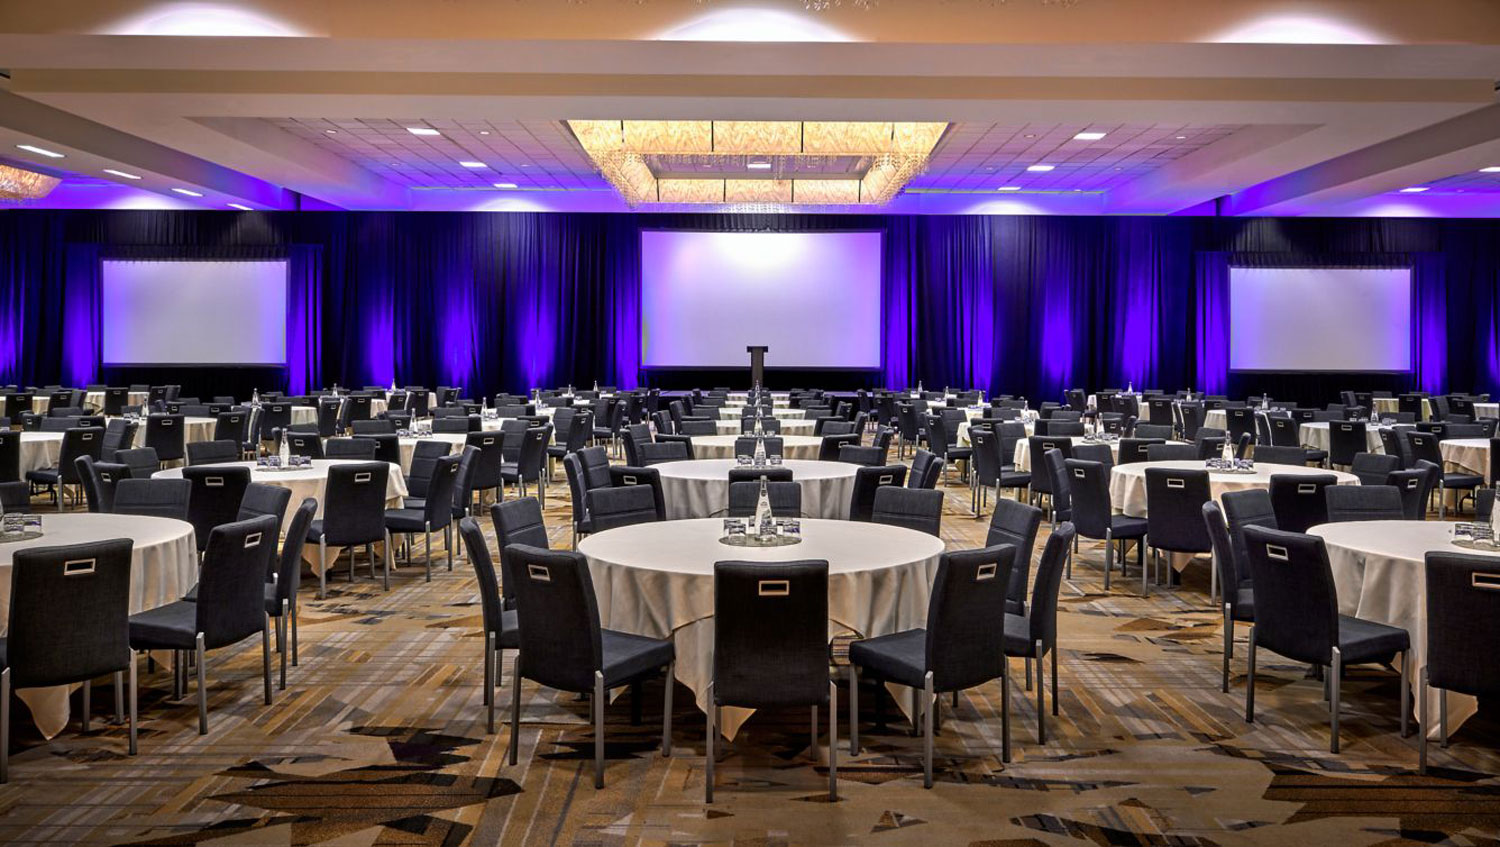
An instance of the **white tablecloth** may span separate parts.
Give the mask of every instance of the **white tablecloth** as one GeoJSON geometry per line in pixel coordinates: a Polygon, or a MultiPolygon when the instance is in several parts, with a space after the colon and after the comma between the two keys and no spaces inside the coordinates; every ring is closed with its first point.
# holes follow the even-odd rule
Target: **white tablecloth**
{"type": "Polygon", "coordinates": [[[403,474],[409,473],[415,446],[420,441],[433,441],[446,443],[450,445],[450,453],[461,448],[466,443],[467,435],[455,433],[434,433],[429,436],[421,438],[409,437],[402,437],[398,439],[400,451],[400,463],[403,474]]]}
{"type": "MultiPolygon", "coordinates": [[[[1399,398],[1373,398],[1373,403],[1375,410],[1383,414],[1393,414],[1399,411],[1399,398]]],[[[1430,400],[1424,398],[1421,403],[1422,414],[1420,420],[1430,420],[1432,415],[1430,400]]]]}
{"type": "MultiPolygon", "coordinates": [[[[1116,466],[1113,470],[1110,483],[1111,500],[1115,510],[1130,516],[1143,517],[1147,515],[1147,505],[1145,472],[1147,468],[1158,467],[1176,470],[1204,470],[1204,462],[1195,460],[1143,462],[1116,466]]],[[[1271,475],[1306,475],[1333,474],[1341,485],[1359,485],[1358,477],[1347,473],[1303,466],[1257,463],[1254,473],[1243,474],[1210,472],[1210,495],[1216,500],[1226,492],[1257,488],[1269,488],[1271,475]]]]}
{"type": "MultiPolygon", "coordinates": [[[[805,414],[802,409],[774,408],[771,415],[778,419],[792,419],[799,420],[804,418],[805,414]]],[[[743,416],[743,407],[724,406],[718,409],[718,418],[723,419],[731,419],[737,421],[743,416]]],[[[712,417],[707,409],[694,412],[696,416],[712,417]]]]}
{"type": "MultiPolygon", "coordinates": [[[[847,632],[868,638],[924,625],[931,585],[944,546],[941,539],[916,531],[879,524],[804,519],[801,544],[776,548],[731,547],[720,543],[721,519],[639,524],[591,535],[577,546],[589,562],[603,627],[657,638],[673,637],[676,646],[676,677],[694,692],[700,709],[707,709],[706,692],[712,677],[713,613],[713,564],[721,560],[777,561],[826,559],[829,563],[829,636],[847,632]]],[[[723,732],[730,737],[750,714],[748,710],[724,709],[723,732]]]]}
{"type": "MultiPolygon", "coordinates": [[[[1012,462],[1018,472],[1028,472],[1031,468],[1031,461],[1030,436],[1017,440],[1012,458],[1012,462]]],[[[1118,440],[1105,442],[1089,442],[1083,436],[1069,437],[1069,441],[1075,446],[1091,443],[1107,444],[1113,457],[1117,460],[1119,444],[1118,440]]]]}
{"type": "Polygon", "coordinates": [[[290,410],[290,422],[294,425],[317,424],[317,409],[309,406],[293,406],[290,410]]]}
{"type": "MultiPolygon", "coordinates": [[[[1330,422],[1303,422],[1298,429],[1300,442],[1304,447],[1325,451],[1331,450],[1330,422]]],[[[1384,448],[1380,433],[1382,428],[1366,424],[1366,452],[1384,454],[1384,448]]]]}
{"type": "MultiPolygon", "coordinates": [[[[728,509],[728,473],[738,464],[732,459],[703,460],[668,462],[654,466],[660,473],[668,519],[722,517],[728,509]]],[[[841,462],[786,460],[782,465],[792,471],[794,480],[801,487],[802,515],[813,518],[848,519],[857,465],[841,462]]]]}
{"type": "MultiPolygon", "coordinates": [[[[184,445],[212,440],[217,423],[217,419],[208,417],[185,416],[182,423],[184,430],[184,445]]],[[[133,442],[134,447],[146,447],[146,431],[148,424],[146,420],[140,420],[137,425],[133,442]]]]}
{"type": "MultiPolygon", "coordinates": [[[[77,513],[42,515],[44,536],[37,539],[0,545],[0,632],[8,624],[11,598],[11,570],[14,552],[21,549],[77,544],[119,538],[134,539],[130,587],[129,612],[136,613],[176,601],[196,583],[198,563],[193,527],[190,523],[167,518],[101,514],[77,513]]],[[[69,685],[21,690],[18,695],[28,706],[38,727],[47,738],[53,737],[65,728],[70,718],[69,685]]]]}
{"type": "Polygon", "coordinates": [[[1439,442],[1440,453],[1445,462],[1453,464],[1465,472],[1483,475],[1487,483],[1494,482],[1489,478],[1490,456],[1490,441],[1484,438],[1464,438],[1460,439],[1447,439],[1439,442]]]}
{"type": "Polygon", "coordinates": [[[56,467],[59,461],[63,433],[23,431],[20,434],[20,471],[23,476],[28,471],[56,467]]]}
{"type": "MultiPolygon", "coordinates": [[[[787,419],[778,421],[781,435],[789,435],[812,436],[817,422],[809,420],[800,420],[787,419]]],[[[737,419],[721,419],[715,422],[719,435],[736,435],[741,434],[741,420],[737,419]]]]}
{"type": "MultiPolygon", "coordinates": [[[[1451,544],[1453,523],[1437,521],[1367,521],[1327,524],[1312,528],[1310,533],[1324,538],[1338,595],[1339,612],[1403,628],[1411,637],[1413,664],[1409,677],[1414,697],[1427,659],[1425,553],[1440,551],[1494,556],[1451,544]]],[[[1450,692],[1448,699],[1449,732],[1474,714],[1478,706],[1474,697],[1450,692]]],[[[1435,689],[1429,695],[1429,715],[1438,715],[1439,698],[1435,689]]],[[[1422,727],[1432,738],[1438,727],[1422,727]]],[[[1494,555],[1500,567],[1500,555],[1494,555]]]]}
{"type": "MultiPolygon", "coordinates": [[[[85,395],[84,403],[86,407],[90,407],[97,410],[102,410],[104,405],[105,391],[87,391],[85,395]]],[[[149,401],[149,392],[133,392],[128,392],[127,405],[143,406],[149,401]]]]}
{"type": "MultiPolygon", "coordinates": [[[[694,459],[735,459],[735,446],[738,436],[728,435],[716,435],[714,436],[693,436],[692,443],[694,459]]],[[[817,460],[821,448],[822,438],[810,436],[782,435],[783,457],[790,459],[817,460]]]]}
{"type": "MultiPolygon", "coordinates": [[[[748,404],[748,400],[747,396],[742,394],[737,396],[731,393],[726,401],[724,408],[729,408],[742,409],[748,404]]],[[[773,396],[771,404],[773,408],[784,408],[789,407],[789,397],[785,396],[777,397],[773,396]]]]}
{"type": "Polygon", "coordinates": [[[1500,418],[1500,403],[1488,402],[1477,402],[1472,404],[1474,409],[1475,420],[1500,418]]]}

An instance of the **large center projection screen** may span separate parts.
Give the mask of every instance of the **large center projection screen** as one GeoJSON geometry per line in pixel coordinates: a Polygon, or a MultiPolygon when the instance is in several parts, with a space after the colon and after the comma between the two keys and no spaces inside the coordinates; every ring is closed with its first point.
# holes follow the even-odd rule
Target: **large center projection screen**
{"type": "Polygon", "coordinates": [[[645,367],[723,368],[748,366],[747,345],[767,345],[766,367],[877,369],[880,365],[881,237],[880,232],[736,233],[643,230],[642,234],[642,357],[645,367]]]}
{"type": "Polygon", "coordinates": [[[1412,369],[1412,290],[1410,269],[1284,268],[1230,268],[1230,369],[1243,371],[1364,372],[1406,372],[1412,369]]]}
{"type": "Polygon", "coordinates": [[[286,365],[287,261],[105,261],[101,263],[101,310],[103,363],[117,366],[286,365]]]}

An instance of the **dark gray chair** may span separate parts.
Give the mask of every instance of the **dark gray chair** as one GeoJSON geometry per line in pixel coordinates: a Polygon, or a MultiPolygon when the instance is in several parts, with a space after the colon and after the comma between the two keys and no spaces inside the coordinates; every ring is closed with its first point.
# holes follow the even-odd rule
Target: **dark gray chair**
{"type": "Polygon", "coordinates": [[[115,514],[164,517],[188,521],[192,483],[185,479],[145,479],[127,478],[116,482],[113,507],[115,514]]]}
{"type": "Polygon", "coordinates": [[[1253,457],[1255,462],[1259,464],[1273,464],[1299,466],[1304,466],[1309,463],[1308,452],[1300,447],[1289,447],[1270,445],[1259,445],[1255,447],[1253,457]]]}
{"type": "Polygon", "coordinates": [[[1268,489],[1275,514],[1278,528],[1284,531],[1302,533],[1311,527],[1328,522],[1326,489],[1338,486],[1338,478],[1330,474],[1274,474],[1270,476],[1268,489]]]}
{"type": "Polygon", "coordinates": [[[1326,507],[1326,521],[1333,522],[1388,520],[1404,520],[1406,517],[1400,489],[1393,486],[1381,485],[1362,485],[1358,486],[1330,486],[1325,489],[1326,507]]]}
{"type": "Polygon", "coordinates": [[[1427,736],[1432,726],[1428,712],[1428,687],[1439,688],[1439,736],[1442,747],[1448,747],[1447,696],[1448,690],[1487,699],[1500,693],[1500,663],[1494,662],[1494,646],[1500,643],[1500,569],[1493,557],[1448,553],[1428,552],[1425,561],[1426,603],[1426,662],[1421,673],[1416,695],[1420,708],[1419,772],[1427,773],[1427,736]]]}
{"type": "Polygon", "coordinates": [[[385,526],[385,504],[390,464],[378,462],[350,462],[329,466],[322,517],[311,522],[306,541],[319,544],[319,599],[325,598],[328,572],[333,564],[327,560],[327,547],[348,548],[350,559],[349,579],[353,583],[355,570],[355,547],[363,545],[370,562],[371,579],[375,576],[374,543],[385,543],[383,586],[388,591],[392,547],[385,526]]]}
{"type": "Polygon", "coordinates": [[[236,522],[251,475],[249,467],[240,466],[191,466],[181,470],[183,478],[190,483],[192,491],[189,503],[188,520],[193,524],[200,554],[206,549],[211,530],[216,526],[236,522]]]}
{"type": "Polygon", "coordinates": [[[1145,446],[1146,461],[1154,462],[1167,461],[1196,461],[1201,459],[1198,447],[1193,444],[1179,443],[1152,443],[1145,446]]]}
{"type": "Polygon", "coordinates": [[[861,467],[856,470],[851,500],[850,520],[868,522],[872,520],[875,496],[880,488],[891,486],[902,487],[906,479],[907,467],[899,464],[879,467],[861,467]]]}
{"type": "Polygon", "coordinates": [[[187,465],[192,466],[233,463],[241,460],[242,454],[239,443],[231,440],[214,440],[186,444],[187,465]]]}
{"type": "MultiPolygon", "coordinates": [[[[293,666],[298,665],[298,608],[297,599],[302,567],[302,554],[308,529],[316,513],[317,501],[312,498],[305,498],[292,514],[279,556],[271,556],[275,566],[270,582],[265,586],[266,612],[275,622],[276,648],[280,656],[280,672],[279,687],[284,690],[286,686],[288,653],[293,666]]],[[[289,490],[277,488],[289,494],[289,490]]]]}
{"type": "Polygon", "coordinates": [[[1426,461],[1436,466],[1439,470],[1437,477],[1437,486],[1439,498],[1439,519],[1446,518],[1446,496],[1448,491],[1458,492],[1454,507],[1460,510],[1465,491],[1471,497],[1478,488],[1484,485],[1483,475],[1464,472],[1443,471],[1444,466],[1439,446],[1439,438],[1435,434],[1405,430],[1401,434],[1413,462],[1426,461]]]}
{"type": "Polygon", "coordinates": [[[1043,515],[1041,508],[1015,500],[997,500],[987,532],[985,546],[992,547],[1002,544],[1012,544],[1016,549],[1005,609],[1006,613],[1024,615],[1026,611],[1028,595],[1031,590],[1031,566],[1035,545],[1043,515]]]}
{"type": "MultiPolygon", "coordinates": [[[[677,436],[664,436],[665,440],[637,444],[636,449],[639,463],[646,467],[673,461],[685,461],[693,459],[692,449],[689,441],[676,440],[677,436]]],[[[767,455],[780,455],[781,438],[768,438],[766,447],[767,455]]]]}
{"type": "Polygon", "coordinates": [[[113,463],[96,462],[88,455],[78,457],[75,462],[89,513],[113,513],[114,488],[118,481],[130,476],[129,466],[113,463]]]}
{"type": "Polygon", "coordinates": [[[547,458],[546,447],[554,434],[551,425],[529,428],[520,434],[521,443],[519,453],[514,461],[506,460],[501,467],[501,479],[503,484],[513,484],[517,486],[520,498],[529,496],[528,484],[534,485],[543,507],[545,509],[546,489],[544,477],[547,458]]]}
{"type": "Polygon", "coordinates": [[[86,455],[94,461],[100,461],[102,456],[103,430],[91,427],[72,427],[64,432],[57,466],[28,471],[24,476],[33,493],[39,490],[49,491],[53,497],[59,511],[63,511],[67,487],[71,485],[81,491],[82,481],[78,474],[77,460],[86,455]]]}
{"type": "MultiPolygon", "coordinates": [[[[795,482],[789,481],[767,481],[767,491],[773,517],[780,518],[801,518],[801,486],[795,482]]],[[[760,487],[758,481],[731,481],[728,494],[728,517],[737,518],[753,517],[757,507],[760,487]]]]}
{"type": "Polygon", "coordinates": [[[1428,466],[1390,472],[1387,476],[1385,484],[1396,487],[1401,493],[1406,520],[1425,520],[1432,491],[1436,485],[1436,479],[1440,472],[1428,466]]]}
{"type": "MultiPolygon", "coordinates": [[[[1159,571],[1160,552],[1196,554],[1210,553],[1213,548],[1201,515],[1202,505],[1210,500],[1209,476],[1207,470],[1179,470],[1149,466],[1145,472],[1147,500],[1147,537],[1159,571]]],[[[1143,567],[1142,580],[1142,596],[1148,592],[1147,573],[1143,567]]]]}
{"type": "Polygon", "coordinates": [[[1069,478],[1069,490],[1071,502],[1071,519],[1079,537],[1103,541],[1105,545],[1104,574],[1106,592],[1110,589],[1115,552],[1115,543],[1119,543],[1119,554],[1124,577],[1125,541],[1137,541],[1137,561],[1143,572],[1145,568],[1144,554],[1147,523],[1146,519],[1113,513],[1107,468],[1099,462],[1068,458],[1065,465],[1069,478]]]}
{"type": "Polygon", "coordinates": [[[1351,421],[1332,421],[1328,423],[1330,439],[1329,462],[1334,467],[1348,467],[1352,464],[1356,455],[1366,452],[1368,448],[1365,422],[1351,421]]]}
{"type": "Polygon", "coordinates": [[[185,459],[185,416],[178,414],[152,414],[147,417],[144,446],[153,449],[161,462],[175,462],[185,459]]]}
{"type": "Polygon", "coordinates": [[[148,478],[160,470],[160,462],[153,448],[144,447],[117,451],[115,461],[130,467],[130,477],[141,479],[148,478]]]}
{"type": "Polygon", "coordinates": [[[675,655],[672,639],[657,639],[602,629],[587,560],[576,552],[550,551],[516,543],[505,551],[510,570],[516,575],[515,593],[520,647],[514,666],[509,762],[516,765],[520,728],[520,685],[523,678],[553,689],[590,695],[594,735],[595,788],[604,787],[604,716],[608,691],[665,674],[662,754],[670,757],[672,701],[675,655]]]}
{"type": "Polygon", "coordinates": [[[259,632],[262,640],[263,687],[265,705],[272,704],[269,618],[265,606],[265,574],[275,550],[274,521],[268,516],[218,526],[211,531],[200,571],[195,600],[182,600],[129,616],[129,645],[132,650],[174,650],[174,698],[183,697],[187,653],[193,654],[196,665],[200,736],[208,732],[208,705],[206,679],[206,651],[234,645],[259,632]]]}
{"type": "Polygon", "coordinates": [[[778,482],[789,482],[794,480],[794,473],[791,468],[784,466],[752,466],[731,467],[728,472],[728,479],[731,484],[738,482],[757,482],[763,478],[769,481],[778,482]]]}
{"type": "Polygon", "coordinates": [[[1052,663],[1053,715],[1058,712],[1057,604],[1063,572],[1076,538],[1076,531],[1070,522],[1063,522],[1052,530],[1040,558],[1030,606],[1024,615],[1006,613],[1004,621],[1004,656],[1025,658],[1029,665],[1034,659],[1036,666],[1037,719],[1038,742],[1045,745],[1045,688],[1043,662],[1050,652],[1052,663]]]}
{"type": "Polygon", "coordinates": [[[902,527],[940,537],[942,510],[944,495],[942,491],[923,489],[901,488],[893,486],[881,486],[876,489],[871,512],[871,522],[902,527]]]}
{"type": "Polygon", "coordinates": [[[303,456],[312,459],[325,459],[322,438],[315,432],[285,431],[282,436],[290,454],[296,456],[303,456]]]}
{"type": "Polygon", "coordinates": [[[9,613],[6,636],[0,639],[0,785],[9,782],[10,710],[12,690],[82,683],[82,730],[90,731],[91,680],[112,673],[116,695],[116,721],[123,721],[123,699],[129,697],[128,753],[137,754],[137,685],[135,665],[129,643],[128,614],[133,542],[127,538],[80,544],[15,550],[9,577],[9,613]],[[121,682],[128,672],[128,693],[121,682]]]}
{"type": "Polygon", "coordinates": [[[444,440],[426,439],[416,441],[413,448],[410,466],[405,478],[409,495],[403,499],[403,507],[419,509],[424,507],[433,474],[437,460],[452,453],[452,444],[444,440]]]}
{"type": "Polygon", "coordinates": [[[851,642],[849,649],[850,755],[858,755],[859,683],[861,675],[877,683],[892,682],[911,687],[917,701],[912,720],[921,720],[924,743],[924,788],[932,788],[934,726],[942,692],[957,692],[999,680],[1001,696],[1002,762],[1010,761],[1009,689],[1004,648],[1008,628],[994,627],[995,613],[1005,602],[1015,550],[1010,544],[973,550],[945,552],[940,559],[929,602],[926,627],[851,642]]]}
{"type": "Polygon", "coordinates": [[[1213,548],[1213,564],[1222,593],[1223,627],[1223,656],[1221,672],[1221,691],[1228,692],[1230,662],[1233,651],[1235,622],[1254,624],[1254,600],[1253,583],[1245,573],[1240,570],[1225,518],[1218,504],[1211,501],[1203,504],[1202,512],[1213,548]]]}
{"type": "Polygon", "coordinates": [[[818,709],[826,705],[829,710],[829,802],[837,801],[837,689],[829,674],[828,605],[828,562],[823,559],[785,562],[720,561],[714,564],[714,624],[713,669],[707,694],[705,802],[713,803],[720,710],[724,707],[763,708],[810,707],[812,720],[810,753],[816,758],[818,743],[818,709]]]}
{"type": "Polygon", "coordinates": [[[1322,538],[1260,527],[1247,527],[1245,535],[1256,595],[1256,622],[1249,635],[1245,722],[1253,722],[1257,649],[1262,647],[1291,660],[1324,667],[1332,726],[1330,752],[1339,753],[1339,722],[1341,682],[1345,665],[1373,663],[1389,664],[1398,653],[1402,657],[1401,704],[1402,737],[1407,733],[1409,718],[1408,678],[1411,640],[1406,630],[1339,614],[1332,572],[1322,538]]]}
{"type": "Polygon", "coordinates": [[[370,462],[376,460],[377,443],[371,439],[348,437],[333,437],[326,440],[323,450],[323,458],[370,462]]]}
{"type": "Polygon", "coordinates": [[[919,449],[914,454],[907,480],[908,488],[935,490],[938,482],[942,478],[946,464],[943,458],[934,453],[919,449]]]}
{"type": "Polygon", "coordinates": [[[408,537],[407,560],[410,564],[410,544],[414,534],[421,533],[424,537],[424,561],[427,582],[431,582],[432,568],[432,533],[439,530],[443,531],[448,570],[453,568],[452,550],[453,494],[456,487],[462,456],[452,454],[437,458],[422,508],[385,509],[384,514],[385,531],[391,535],[403,534],[408,537]]]}
{"type": "MultiPolygon", "coordinates": [[[[513,591],[515,577],[506,569],[499,580],[478,520],[472,516],[459,520],[459,532],[479,585],[485,641],[483,657],[484,667],[484,694],[483,701],[486,706],[487,733],[494,733],[495,689],[503,676],[498,670],[505,649],[519,649],[520,643],[517,611],[507,608],[501,593],[501,584],[513,591]]],[[[492,516],[498,514],[502,504],[492,505],[492,516]]],[[[519,699],[520,693],[518,688],[512,691],[512,697],[519,699]]],[[[502,540],[502,569],[504,569],[504,550],[506,546],[502,540]]],[[[534,506],[536,501],[528,499],[534,506]]]]}
{"type": "Polygon", "coordinates": [[[609,529],[662,520],[658,506],[660,501],[649,484],[616,486],[591,490],[587,493],[588,514],[592,523],[591,532],[601,532],[609,529]]]}
{"type": "Polygon", "coordinates": [[[1349,472],[1358,477],[1362,486],[1377,485],[1384,485],[1390,473],[1401,470],[1401,462],[1399,457],[1380,453],[1361,452],[1354,455],[1349,472]]]}

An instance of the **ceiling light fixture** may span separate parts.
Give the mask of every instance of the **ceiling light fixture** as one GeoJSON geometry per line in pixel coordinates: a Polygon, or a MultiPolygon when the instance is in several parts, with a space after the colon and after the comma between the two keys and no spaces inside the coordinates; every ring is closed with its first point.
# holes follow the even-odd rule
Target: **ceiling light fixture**
{"type": "Polygon", "coordinates": [[[1400,189],[1400,193],[1419,193],[1428,191],[1430,189],[1425,186],[1413,186],[1400,189]]]}
{"type": "Polygon", "coordinates": [[[459,161],[458,164],[463,167],[471,169],[479,169],[487,167],[485,163],[477,161],[459,161]]]}
{"type": "Polygon", "coordinates": [[[518,187],[516,183],[510,182],[498,182],[493,184],[496,189],[515,189],[518,187]]]}
{"type": "Polygon", "coordinates": [[[184,195],[194,197],[202,197],[203,194],[186,188],[174,187],[171,191],[184,195]]]}
{"type": "Polygon", "coordinates": [[[1027,171],[1034,172],[1049,172],[1055,169],[1055,165],[1045,164],[1035,164],[1027,167],[1027,171]]]}
{"type": "Polygon", "coordinates": [[[254,211],[251,207],[241,204],[235,203],[228,203],[227,205],[232,208],[243,211],[254,211]]]}
{"type": "Polygon", "coordinates": [[[406,127],[406,130],[413,135],[422,136],[441,136],[440,131],[427,127],[406,127]]]}
{"type": "Polygon", "coordinates": [[[65,158],[64,154],[27,144],[17,144],[16,148],[50,158],[65,158]]]}
{"type": "Polygon", "coordinates": [[[334,129],[324,129],[325,134],[333,135],[337,134],[338,130],[334,129]]]}
{"type": "Polygon", "coordinates": [[[769,162],[748,162],[746,168],[754,170],[770,170],[773,165],[769,162]]]}
{"type": "Polygon", "coordinates": [[[104,173],[113,175],[122,178],[132,180],[142,180],[141,176],[113,169],[108,169],[103,169],[104,173]]]}
{"type": "Polygon", "coordinates": [[[1022,190],[1020,186],[1002,186],[997,189],[998,191],[1007,192],[1019,191],[1022,190]]]}
{"type": "Polygon", "coordinates": [[[1106,137],[1107,133],[1094,131],[1085,131],[1077,133],[1073,137],[1074,140],[1083,141],[1093,141],[1100,140],[1106,137]]]}
{"type": "Polygon", "coordinates": [[[1487,167],[1481,168],[1479,172],[1484,173],[1500,173],[1500,166],[1491,166],[1487,167]]]}

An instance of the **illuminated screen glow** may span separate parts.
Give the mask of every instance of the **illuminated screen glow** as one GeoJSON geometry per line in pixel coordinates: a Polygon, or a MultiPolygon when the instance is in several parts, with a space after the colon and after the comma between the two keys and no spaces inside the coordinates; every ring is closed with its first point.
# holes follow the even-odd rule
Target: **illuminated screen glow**
{"type": "Polygon", "coordinates": [[[107,365],[286,365],[287,261],[105,261],[101,262],[101,311],[103,362],[107,365]]]}
{"type": "Polygon", "coordinates": [[[1412,285],[1410,269],[1286,268],[1230,268],[1230,369],[1253,371],[1324,371],[1407,372],[1412,370],[1412,285]]]}
{"type": "Polygon", "coordinates": [[[642,235],[642,361],[645,367],[748,367],[747,345],[767,345],[766,367],[801,368],[877,368],[881,366],[880,339],[882,235],[878,232],[735,233],[643,230],[642,235]]]}

